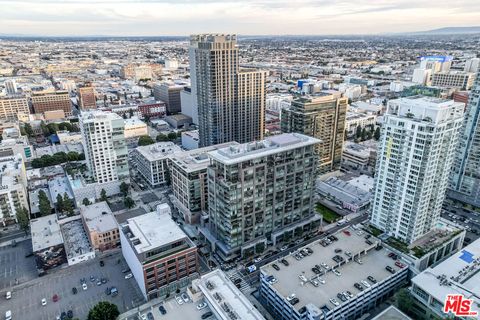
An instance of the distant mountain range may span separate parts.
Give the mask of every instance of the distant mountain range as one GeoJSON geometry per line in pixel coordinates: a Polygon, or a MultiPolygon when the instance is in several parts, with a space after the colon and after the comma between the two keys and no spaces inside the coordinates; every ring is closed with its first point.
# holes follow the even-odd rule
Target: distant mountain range
{"type": "Polygon", "coordinates": [[[472,26],[470,27],[448,27],[440,28],[426,31],[414,32],[411,33],[415,34],[433,34],[431,35],[438,34],[463,34],[480,33],[480,26],[472,26]]]}

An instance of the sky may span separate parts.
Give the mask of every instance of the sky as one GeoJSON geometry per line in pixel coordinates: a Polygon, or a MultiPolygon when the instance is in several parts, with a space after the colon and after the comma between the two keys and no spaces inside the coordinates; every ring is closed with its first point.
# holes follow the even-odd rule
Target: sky
{"type": "Polygon", "coordinates": [[[480,1],[474,0],[301,0],[122,0],[0,0],[0,34],[55,36],[81,36],[92,35],[137,36],[187,35],[195,33],[236,33],[246,35],[329,35],[352,34],[376,34],[402,32],[422,31],[445,27],[480,26],[480,1]]]}

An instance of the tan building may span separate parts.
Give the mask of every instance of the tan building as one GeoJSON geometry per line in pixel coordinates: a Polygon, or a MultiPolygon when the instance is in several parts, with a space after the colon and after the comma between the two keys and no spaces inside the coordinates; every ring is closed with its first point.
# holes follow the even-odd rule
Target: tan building
{"type": "Polygon", "coordinates": [[[436,73],[432,75],[432,81],[430,85],[440,87],[446,87],[459,88],[462,90],[469,90],[473,85],[475,78],[475,73],[468,72],[452,71],[447,72],[442,72],[436,73]]]}
{"type": "Polygon", "coordinates": [[[266,96],[265,83],[266,73],[262,71],[246,71],[240,70],[239,59],[239,49],[237,43],[237,36],[233,34],[226,35],[222,34],[202,34],[200,35],[192,35],[190,39],[191,91],[194,104],[198,105],[198,114],[200,141],[202,147],[233,141],[244,143],[263,139],[264,131],[265,104],[266,96]]]}
{"type": "Polygon", "coordinates": [[[67,117],[71,116],[72,110],[71,101],[68,92],[64,91],[57,91],[53,93],[32,94],[32,102],[33,108],[35,113],[43,113],[47,111],[63,110],[63,111],[67,117]]]}
{"type": "Polygon", "coordinates": [[[322,93],[317,96],[304,97],[298,98],[293,100],[290,108],[282,109],[281,120],[281,126],[282,132],[292,132],[301,133],[318,139],[321,141],[316,147],[316,151],[319,156],[319,174],[340,169],[345,130],[346,114],[348,99],[337,94],[326,93],[322,93]]]}
{"type": "Polygon", "coordinates": [[[117,247],[120,241],[118,225],[111,210],[106,202],[100,202],[86,206],[81,206],[80,209],[84,225],[93,248],[102,251],[117,247]]]}
{"type": "Polygon", "coordinates": [[[90,86],[86,86],[88,87],[82,87],[78,89],[78,102],[80,110],[96,109],[96,102],[95,91],[94,87],[90,86]]]}
{"type": "Polygon", "coordinates": [[[0,97],[0,120],[9,120],[13,121],[18,120],[18,113],[25,114],[29,114],[29,108],[27,98],[24,96],[18,95],[16,96],[0,97]]]}
{"type": "Polygon", "coordinates": [[[64,110],[53,110],[51,111],[45,111],[43,114],[44,121],[45,120],[49,121],[54,120],[61,120],[66,119],[66,116],[64,110]]]}

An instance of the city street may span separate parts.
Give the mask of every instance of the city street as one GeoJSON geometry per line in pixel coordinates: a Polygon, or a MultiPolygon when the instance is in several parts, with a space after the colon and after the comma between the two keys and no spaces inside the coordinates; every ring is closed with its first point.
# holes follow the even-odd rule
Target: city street
{"type": "Polygon", "coordinates": [[[63,312],[72,310],[75,317],[85,319],[90,309],[100,301],[106,300],[116,304],[121,312],[125,311],[142,304],[144,300],[134,278],[126,280],[121,270],[125,268],[126,264],[119,251],[106,258],[102,259],[105,263],[105,267],[100,267],[98,258],[91,261],[53,271],[47,275],[8,289],[13,292],[11,300],[4,300],[4,294],[6,290],[2,291],[0,307],[0,314],[5,314],[6,310],[11,310],[14,319],[31,320],[52,320],[63,312]],[[97,278],[107,278],[108,282],[99,286],[89,280],[91,275],[97,278]],[[105,294],[106,287],[117,287],[119,294],[115,297],[105,294]],[[82,290],[80,283],[81,277],[86,279],[88,288],[86,291],[82,290]],[[60,297],[58,302],[53,302],[52,297],[56,294],[60,297]],[[42,306],[41,301],[44,297],[47,301],[47,306],[42,306]],[[78,293],[74,295],[72,291],[73,286],[77,288],[78,293]],[[117,264],[118,258],[122,261],[117,264]]]}

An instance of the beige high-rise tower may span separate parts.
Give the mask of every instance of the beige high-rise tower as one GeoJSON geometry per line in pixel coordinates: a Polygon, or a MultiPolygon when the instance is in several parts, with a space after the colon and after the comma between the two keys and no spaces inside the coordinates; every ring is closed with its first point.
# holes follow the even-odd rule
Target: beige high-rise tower
{"type": "Polygon", "coordinates": [[[200,139],[200,146],[206,146],[233,141],[243,143],[263,139],[265,110],[265,71],[240,71],[238,53],[237,39],[236,35],[211,34],[191,35],[190,56],[190,62],[192,93],[193,98],[198,108],[200,139]]]}

